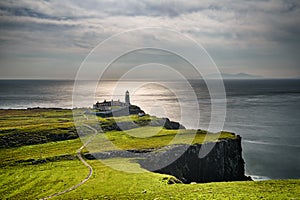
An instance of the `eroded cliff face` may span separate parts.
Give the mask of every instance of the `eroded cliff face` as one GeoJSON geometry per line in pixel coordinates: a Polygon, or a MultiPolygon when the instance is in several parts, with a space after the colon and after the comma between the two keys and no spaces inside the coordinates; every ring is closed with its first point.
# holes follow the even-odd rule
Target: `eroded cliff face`
{"type": "Polygon", "coordinates": [[[177,145],[170,147],[167,151],[162,154],[153,154],[146,159],[140,162],[141,166],[151,171],[160,173],[173,175],[183,182],[185,183],[196,182],[200,183],[205,182],[228,181],[235,181],[250,180],[250,178],[245,176],[244,163],[242,156],[241,137],[237,135],[236,139],[227,139],[221,140],[215,143],[211,151],[203,158],[199,158],[199,152],[201,147],[207,145],[213,145],[208,143],[204,144],[198,144],[189,146],[185,145],[177,145]],[[170,163],[170,158],[173,158],[185,148],[188,149],[175,161],[170,163]],[[157,166],[167,166],[162,168],[157,170],[157,166]]]}

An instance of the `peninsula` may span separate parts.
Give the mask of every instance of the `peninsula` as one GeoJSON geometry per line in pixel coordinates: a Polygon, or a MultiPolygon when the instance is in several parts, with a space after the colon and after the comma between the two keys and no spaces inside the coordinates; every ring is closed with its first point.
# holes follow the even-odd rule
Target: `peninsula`
{"type": "MultiPolygon", "coordinates": [[[[118,151],[107,148],[103,142],[100,152],[88,152],[89,146],[83,146],[73,120],[73,112],[79,115],[91,115],[98,110],[77,109],[73,110],[65,109],[35,108],[20,110],[0,110],[0,122],[1,188],[0,192],[2,197],[14,199],[27,198],[42,198],[56,194],[61,194],[59,198],[80,199],[84,198],[99,199],[107,198],[112,199],[142,198],[146,199],[175,197],[180,198],[217,198],[221,199],[225,196],[235,199],[249,197],[258,198],[262,196],[270,197],[273,193],[283,198],[299,195],[299,180],[253,182],[240,180],[250,180],[245,175],[241,144],[241,138],[233,133],[223,132],[215,134],[202,130],[186,130],[183,125],[165,118],[159,118],[146,114],[138,106],[126,104],[126,108],[133,110],[128,115],[104,117],[97,115],[97,123],[103,131],[95,136],[95,141],[99,140],[104,136],[123,151],[118,151]],[[95,159],[95,157],[106,162],[117,165],[121,165],[127,169],[138,168],[145,172],[141,174],[129,173],[115,170],[95,159]],[[160,169],[152,170],[156,163],[166,162],[182,148],[188,147],[186,151],[174,162],[160,169]],[[198,158],[199,148],[212,143],[216,144],[210,153],[203,158],[198,158]],[[157,132],[151,138],[133,137],[132,135],[146,134],[157,132]],[[195,137],[191,144],[187,144],[187,137],[196,131],[195,137]],[[180,137],[178,144],[169,144],[176,135],[180,137]],[[81,159],[85,159],[93,173],[91,174],[81,159]],[[137,155],[149,152],[151,156],[142,158],[137,155]],[[158,150],[163,148],[167,149],[163,154],[159,154],[158,150]],[[218,183],[223,181],[236,181],[238,182],[218,183]],[[198,184],[182,184],[184,183],[200,183],[198,184]],[[293,183],[297,187],[290,187],[293,183]],[[242,192],[239,188],[245,188],[242,192]],[[66,193],[59,193],[66,190],[66,193]],[[134,157],[129,153],[134,153],[134,157]]],[[[90,123],[89,127],[96,127],[96,124],[90,123]]],[[[85,126],[81,129],[88,131],[85,126]]]]}

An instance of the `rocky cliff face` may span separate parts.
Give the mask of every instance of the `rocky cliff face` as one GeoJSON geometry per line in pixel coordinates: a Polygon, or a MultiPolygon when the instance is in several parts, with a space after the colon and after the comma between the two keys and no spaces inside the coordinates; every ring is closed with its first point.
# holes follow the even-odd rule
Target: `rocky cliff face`
{"type": "Polygon", "coordinates": [[[185,183],[196,182],[200,183],[203,182],[228,181],[236,181],[249,180],[250,178],[245,176],[244,165],[244,161],[242,157],[241,139],[238,135],[236,139],[226,139],[216,142],[212,150],[203,158],[199,158],[199,153],[201,146],[210,144],[200,144],[188,146],[184,145],[177,145],[172,147],[162,154],[153,154],[146,159],[140,162],[141,166],[151,171],[154,171],[160,173],[173,175],[185,183]],[[157,168],[157,166],[161,166],[168,163],[170,158],[174,157],[179,152],[184,148],[188,150],[175,161],[165,167],[158,170],[152,170],[157,168]]]}

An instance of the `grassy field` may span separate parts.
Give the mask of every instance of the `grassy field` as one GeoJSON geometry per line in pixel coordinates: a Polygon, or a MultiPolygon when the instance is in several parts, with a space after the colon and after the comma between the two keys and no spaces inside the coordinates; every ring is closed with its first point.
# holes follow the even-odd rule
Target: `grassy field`
{"type": "MultiPolygon", "coordinates": [[[[116,171],[96,160],[89,161],[94,170],[92,177],[88,182],[75,190],[60,196],[53,199],[156,199],[218,199],[297,199],[300,194],[300,180],[279,180],[255,182],[251,181],[243,182],[227,182],[196,184],[175,184],[171,185],[167,184],[167,180],[171,176],[149,172],[141,173],[128,173],[116,171]]],[[[0,193],[2,198],[21,199],[31,199],[42,198],[55,192],[64,190],[76,184],[88,174],[88,171],[83,164],[76,160],[71,161],[65,161],[53,162],[36,165],[30,165],[8,166],[1,169],[0,193]]],[[[131,161],[124,159],[111,159],[111,162],[122,164],[131,161]]]]}
{"type": "Polygon", "coordinates": [[[154,149],[163,147],[167,145],[176,144],[200,144],[204,142],[210,142],[217,141],[223,139],[234,139],[237,137],[231,133],[225,132],[220,133],[222,134],[204,134],[207,133],[202,131],[188,130],[183,129],[181,130],[168,130],[161,127],[154,127],[147,126],[124,131],[110,131],[103,134],[98,134],[92,142],[88,146],[89,151],[99,151],[116,150],[117,148],[125,150],[138,149],[154,149]]]}
{"type": "MultiPolygon", "coordinates": [[[[196,184],[168,184],[169,179],[176,179],[171,176],[149,172],[141,168],[133,159],[125,158],[116,158],[104,160],[87,160],[94,170],[90,180],[75,190],[52,199],[300,199],[300,180],[276,180],[256,182],[252,181],[240,182],[227,182],[196,184]],[[112,169],[111,165],[118,166],[132,172],[138,171],[143,173],[129,173],[112,169]]],[[[89,169],[80,162],[75,153],[82,145],[82,141],[78,137],[59,141],[48,140],[32,145],[21,143],[12,147],[0,147],[0,199],[38,199],[69,188],[78,183],[88,175],[89,169]]],[[[114,150],[106,143],[107,139],[120,149],[135,149],[158,148],[170,143],[178,143],[200,143],[204,141],[216,141],[220,139],[236,138],[230,133],[224,132],[220,135],[208,134],[204,131],[178,130],[168,130],[161,127],[144,126],[139,128],[123,131],[111,131],[104,133],[99,133],[93,141],[84,152],[90,149],[101,151],[114,150]]],[[[46,134],[67,134],[74,129],[71,110],[0,110],[0,136],[4,137],[8,135],[21,134],[19,142],[28,139],[32,135],[40,136],[46,134]]],[[[99,123],[113,123],[117,121],[125,122],[129,120],[144,121],[149,121],[149,116],[142,118],[134,116],[107,119],[99,118],[99,123]]]]}
{"type": "Polygon", "coordinates": [[[9,147],[19,147],[17,146],[36,144],[59,140],[74,139],[78,137],[75,128],[72,118],[73,116],[72,111],[68,110],[59,110],[37,109],[32,110],[0,110],[0,148],[9,147]]]}

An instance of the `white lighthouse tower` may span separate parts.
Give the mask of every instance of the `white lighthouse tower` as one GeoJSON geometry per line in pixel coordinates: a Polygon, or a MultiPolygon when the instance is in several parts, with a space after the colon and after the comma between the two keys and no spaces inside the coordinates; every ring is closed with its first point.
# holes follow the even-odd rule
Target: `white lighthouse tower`
{"type": "Polygon", "coordinates": [[[130,105],[130,99],[128,89],[125,94],[125,101],[126,105],[130,105]]]}

